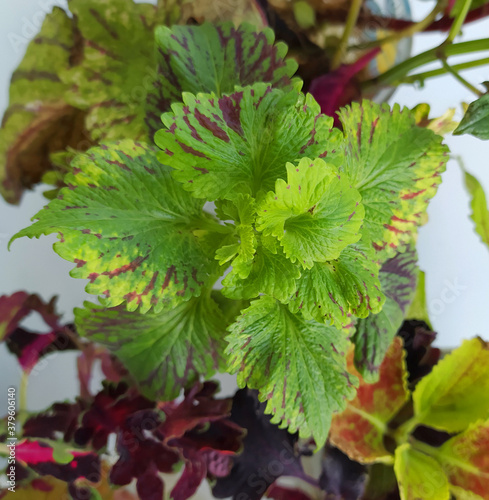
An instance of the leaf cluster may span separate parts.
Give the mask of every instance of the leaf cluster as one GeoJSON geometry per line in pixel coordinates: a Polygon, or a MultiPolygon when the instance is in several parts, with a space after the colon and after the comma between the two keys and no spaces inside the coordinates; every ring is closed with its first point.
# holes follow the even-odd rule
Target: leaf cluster
{"type": "Polygon", "coordinates": [[[87,30],[83,62],[66,72],[79,82],[71,95],[88,114],[92,139],[102,143],[73,158],[59,195],[34,217],[35,223],[13,237],[58,233],[55,252],[75,264],[71,276],[88,280],[87,291],[99,297],[101,305],[88,305],[76,312],[76,328],[84,336],[111,349],[133,376],[147,397],[169,401],[200,378],[221,371],[238,372],[238,385],[257,389],[273,422],[324,444],[332,415],[354,397],[357,378],[347,371],[345,358],[351,334],[357,347],[356,366],[371,382],[378,377],[378,368],[412,298],[416,284],[416,258],[413,248],[417,226],[441,179],[447,152],[438,135],[417,125],[409,110],[365,101],[341,109],[341,132],[310,95],[301,93],[301,82],[291,79],[296,65],[286,58],[284,44],[274,44],[271,30],[256,31],[247,24],[235,29],[230,23],[156,28],[158,72],[143,107],[125,98],[132,81],[144,75],[137,53],[119,54],[125,46],[119,39],[125,29],[144,34],[138,20],[123,21],[98,5],[97,16],[106,21],[83,26],[84,16],[95,16],[88,6],[73,2],[82,33],[87,30]],[[102,60],[111,64],[102,79],[92,77],[102,60]],[[160,114],[162,123],[154,137],[156,148],[147,142],[160,114]],[[215,282],[222,277],[222,291],[213,290],[215,282]]]}

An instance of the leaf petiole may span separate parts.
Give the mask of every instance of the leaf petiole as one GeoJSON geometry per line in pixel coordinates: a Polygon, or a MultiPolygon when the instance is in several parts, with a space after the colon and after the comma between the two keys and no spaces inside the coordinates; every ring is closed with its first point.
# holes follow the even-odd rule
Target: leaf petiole
{"type": "Polygon", "coordinates": [[[460,83],[474,93],[478,97],[480,97],[484,94],[480,91],[473,85],[460,75],[459,72],[449,65],[445,59],[440,59],[444,69],[449,73],[453,75],[460,83]]]}

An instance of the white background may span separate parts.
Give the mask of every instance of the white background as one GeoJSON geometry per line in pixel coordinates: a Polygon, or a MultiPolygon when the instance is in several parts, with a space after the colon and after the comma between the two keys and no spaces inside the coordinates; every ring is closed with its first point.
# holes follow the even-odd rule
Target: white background
{"type": "MultiPolygon", "coordinates": [[[[421,268],[427,272],[428,303],[434,328],[439,332],[438,345],[445,347],[456,347],[462,339],[480,335],[489,340],[487,314],[489,307],[489,249],[481,244],[469,218],[469,199],[464,189],[461,171],[456,161],[451,160],[438,193],[429,208],[429,223],[420,229],[418,247],[421,268]],[[456,293],[450,292],[455,287],[456,293]]],[[[34,192],[27,193],[18,207],[9,205],[0,199],[0,294],[9,294],[21,290],[38,293],[45,299],[59,295],[59,308],[67,321],[72,318],[72,309],[88,298],[84,291],[85,281],[70,278],[68,273],[72,265],[58,257],[51,248],[56,236],[43,237],[39,240],[20,239],[15,242],[10,253],[5,246],[12,235],[29,224],[29,220],[46,202],[41,193],[45,187],[40,187],[34,192]]],[[[10,75],[23,56],[28,39],[37,32],[49,6],[66,4],[52,0],[17,0],[10,2],[3,0],[0,19],[0,113],[6,108],[10,75]]],[[[49,405],[51,401],[72,397],[77,390],[74,354],[54,354],[40,367],[38,376],[31,377],[28,392],[29,409],[38,410],[49,405]]],[[[463,101],[471,102],[475,97],[451,77],[435,78],[420,90],[406,86],[399,89],[392,100],[411,107],[420,102],[430,102],[433,116],[440,116],[450,107],[456,107],[463,101]]],[[[445,139],[453,154],[462,156],[467,169],[479,178],[489,194],[489,143],[466,136],[452,137],[445,139]]],[[[15,360],[8,355],[4,346],[0,346],[0,415],[5,411],[6,390],[8,386],[18,386],[20,371],[15,360]]],[[[487,38],[489,31],[489,21],[485,20],[471,25],[464,30],[463,39],[487,38]]],[[[442,42],[443,36],[427,34],[418,37],[413,50],[417,53],[442,42]]],[[[476,69],[463,73],[472,83],[489,80],[489,69],[476,69]]],[[[415,18],[419,18],[432,8],[433,3],[415,0],[413,6],[415,18]]]]}

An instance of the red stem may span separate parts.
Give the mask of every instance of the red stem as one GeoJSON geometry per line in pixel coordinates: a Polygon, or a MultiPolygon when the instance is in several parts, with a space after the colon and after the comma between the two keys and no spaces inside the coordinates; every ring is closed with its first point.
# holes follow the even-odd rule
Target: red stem
{"type": "MultiPolygon", "coordinates": [[[[400,31],[414,24],[414,22],[409,20],[391,18],[362,13],[358,21],[357,26],[364,28],[370,27],[374,29],[382,28],[387,30],[400,31]]],[[[449,31],[453,23],[454,19],[445,14],[444,16],[430,24],[424,31],[449,31]]],[[[464,25],[484,18],[489,16],[489,2],[483,5],[470,11],[467,16],[464,25]]],[[[329,22],[334,21],[340,22],[344,20],[344,13],[337,16],[329,12],[327,17],[329,22]]],[[[318,16],[318,20],[321,20],[321,16],[318,16]]]]}

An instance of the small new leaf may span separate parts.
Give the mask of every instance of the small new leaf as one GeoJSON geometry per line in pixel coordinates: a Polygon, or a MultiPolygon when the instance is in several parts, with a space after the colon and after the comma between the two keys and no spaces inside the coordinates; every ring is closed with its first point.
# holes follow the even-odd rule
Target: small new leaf
{"type": "Polygon", "coordinates": [[[13,237],[38,237],[43,234],[58,233],[60,241],[55,244],[55,252],[77,265],[70,274],[76,278],[88,279],[87,292],[104,296],[103,304],[109,308],[127,301],[127,309],[145,312],[154,306],[156,313],[165,306],[200,294],[201,287],[208,281],[217,264],[213,257],[214,253],[206,252],[200,240],[208,235],[208,231],[197,231],[201,224],[218,224],[202,211],[203,201],[193,198],[173,180],[169,168],[158,163],[154,152],[147,146],[127,140],[91,149],[87,154],[78,155],[73,162],[73,173],[66,177],[67,187],[62,189],[59,197],[51,202],[33,218],[39,220],[13,237]]]}
{"type": "Polygon", "coordinates": [[[469,341],[464,341],[462,345],[444,358],[433,368],[432,372],[419,382],[413,394],[415,417],[418,423],[449,432],[457,432],[465,430],[470,424],[480,419],[489,419],[489,349],[487,344],[479,338],[475,338],[469,341]]]}
{"type": "Polygon", "coordinates": [[[256,217],[255,200],[248,195],[238,195],[234,203],[230,201],[225,201],[218,206],[216,210],[219,217],[224,220],[232,219],[235,224],[235,232],[224,242],[225,244],[216,251],[216,258],[221,266],[232,261],[233,272],[241,279],[247,278],[251,270],[253,257],[257,246],[257,240],[253,225],[256,217]]]}
{"type": "Polygon", "coordinates": [[[459,125],[453,133],[455,135],[470,134],[482,140],[489,140],[489,94],[486,94],[470,104],[462,120],[459,125]]]}
{"type": "Polygon", "coordinates": [[[242,279],[238,272],[233,268],[229,274],[223,279],[223,294],[230,298],[239,299],[247,299],[256,297],[261,294],[265,294],[274,297],[284,303],[288,303],[296,289],[296,281],[301,275],[299,266],[291,263],[285,256],[282,250],[278,247],[274,252],[261,243],[253,257],[249,273],[246,279],[242,279]]]}
{"type": "Polygon", "coordinates": [[[248,194],[258,199],[274,188],[276,180],[287,178],[286,163],[305,157],[319,157],[328,148],[341,142],[341,134],[336,130],[331,131],[332,119],[321,115],[319,106],[310,95],[305,96],[292,89],[286,91],[272,88],[270,84],[258,83],[222,97],[215,94],[183,94],[183,104],[172,104],[172,112],[164,114],[161,119],[168,130],[159,130],[155,136],[155,142],[162,150],[159,155],[160,162],[175,168],[174,177],[196,196],[212,201],[218,199],[234,199],[238,193],[248,194]]]}
{"type": "Polygon", "coordinates": [[[105,309],[86,302],[85,309],[75,309],[77,331],[91,340],[107,346],[122,362],[139,384],[142,393],[149,398],[169,401],[178,396],[182,388],[188,387],[197,381],[199,376],[209,377],[224,365],[223,356],[226,321],[217,304],[206,293],[197,298],[193,298],[174,307],[157,314],[151,313],[143,314],[126,311],[119,307],[105,309]]]}
{"type": "Polygon", "coordinates": [[[267,402],[266,413],[273,414],[271,423],[278,423],[292,433],[298,430],[302,437],[313,436],[319,448],[326,440],[333,412],[344,410],[346,399],[351,399],[355,393],[356,378],[346,371],[345,353],[347,348],[347,340],[339,330],[311,321],[306,321],[299,316],[290,313],[288,309],[271,297],[262,296],[251,304],[229,329],[228,343],[229,366],[230,372],[238,372],[238,385],[259,389],[260,400],[267,402]]]}
{"type": "Polygon", "coordinates": [[[347,176],[339,174],[336,168],[320,159],[302,158],[298,164],[287,163],[287,181],[280,179],[276,180],[275,191],[270,193],[263,199],[258,208],[257,228],[267,236],[271,235],[279,240],[287,257],[293,262],[299,262],[304,268],[311,269],[315,262],[324,262],[337,259],[344,248],[351,243],[357,242],[360,238],[360,228],[363,222],[364,210],[359,192],[352,187],[347,176]]]}

